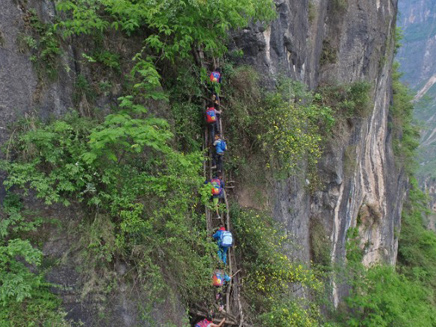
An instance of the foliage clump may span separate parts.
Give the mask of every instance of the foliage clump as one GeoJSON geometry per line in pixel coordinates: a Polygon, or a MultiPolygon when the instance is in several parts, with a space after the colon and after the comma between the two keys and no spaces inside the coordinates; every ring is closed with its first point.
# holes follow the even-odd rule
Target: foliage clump
{"type": "Polygon", "coordinates": [[[322,284],[316,277],[314,273],[299,263],[294,261],[286,255],[286,249],[292,246],[291,241],[269,215],[259,211],[242,209],[235,205],[231,209],[231,213],[235,236],[240,241],[236,250],[236,254],[244,273],[243,280],[243,296],[251,305],[250,316],[255,326],[318,326],[321,319],[320,309],[318,305],[306,300],[302,297],[296,296],[295,289],[299,288],[299,294],[319,294],[322,288],[322,284]]]}
{"type": "Polygon", "coordinates": [[[323,104],[332,107],[335,113],[335,117],[343,119],[344,118],[366,118],[370,115],[372,107],[371,106],[371,84],[364,81],[359,81],[351,84],[341,85],[324,85],[319,88],[318,92],[323,95],[322,100],[323,104]]]}
{"type": "MultiPolygon", "coordinates": [[[[202,223],[191,210],[196,207],[198,194],[203,181],[200,173],[202,153],[181,154],[173,150],[168,143],[172,135],[165,120],[146,116],[145,108],[133,105],[128,99],[122,99],[119,111],[107,116],[104,121],[98,122],[72,114],[49,124],[42,124],[17,137],[10,145],[15,151],[15,162],[2,162],[8,175],[4,185],[33,191],[47,204],[60,203],[66,205],[73,203],[83,203],[90,217],[108,216],[106,230],[110,231],[110,224],[116,224],[117,228],[112,230],[114,242],[107,242],[105,246],[87,246],[95,258],[100,257],[109,263],[116,257],[132,260],[134,266],[150,271],[158,271],[163,258],[172,263],[167,265],[167,273],[175,274],[170,268],[180,269],[188,262],[197,262],[194,253],[198,253],[199,266],[206,262],[200,253],[208,253],[201,231],[202,223]],[[197,235],[190,240],[185,236],[193,233],[197,235]],[[201,246],[193,252],[196,245],[201,246]]],[[[191,282],[192,274],[182,279],[191,285],[201,285],[201,281],[191,282]]]]}
{"type": "Polygon", "coordinates": [[[410,91],[400,80],[402,74],[399,71],[399,67],[398,63],[395,63],[393,69],[392,77],[393,83],[393,104],[390,109],[390,113],[392,118],[393,145],[394,153],[398,162],[404,166],[409,174],[413,172],[416,168],[415,155],[415,151],[419,144],[419,130],[413,119],[413,113],[414,107],[412,102],[413,97],[410,91]]]}
{"type": "Polygon", "coordinates": [[[41,267],[43,256],[41,251],[34,246],[29,239],[31,234],[35,232],[42,223],[42,219],[24,209],[22,202],[16,194],[8,193],[0,210],[0,308],[0,325],[5,327],[26,326],[69,326],[70,324],[64,319],[65,313],[60,310],[60,300],[49,289],[54,285],[44,282],[44,272],[35,273],[34,270],[41,267]]]}
{"type": "Polygon", "coordinates": [[[320,94],[312,94],[300,83],[280,78],[274,91],[259,91],[258,78],[257,74],[248,67],[241,67],[230,73],[230,84],[233,90],[230,100],[232,111],[228,113],[230,124],[228,130],[235,146],[233,160],[237,161],[243,160],[242,155],[246,158],[252,157],[254,153],[260,153],[264,159],[262,163],[262,169],[267,168],[277,177],[283,177],[297,172],[299,164],[306,160],[310,166],[316,164],[321,154],[323,133],[327,133],[332,128],[334,121],[331,108],[319,102],[320,94]]]}
{"type": "Polygon", "coordinates": [[[211,1],[194,0],[196,1],[180,0],[158,1],[148,0],[139,2],[133,1],[95,0],[78,1],[74,0],[60,0],[57,6],[59,10],[71,14],[71,19],[58,24],[64,28],[66,35],[77,34],[89,34],[110,29],[121,30],[129,37],[143,28],[148,28],[149,34],[144,39],[146,46],[156,51],[160,57],[173,61],[176,57],[185,58],[191,57],[193,48],[200,46],[208,55],[222,56],[226,51],[225,41],[230,28],[239,28],[247,26],[251,19],[264,21],[272,19],[275,15],[271,0],[252,1],[254,0],[231,1],[227,0],[211,1]]]}

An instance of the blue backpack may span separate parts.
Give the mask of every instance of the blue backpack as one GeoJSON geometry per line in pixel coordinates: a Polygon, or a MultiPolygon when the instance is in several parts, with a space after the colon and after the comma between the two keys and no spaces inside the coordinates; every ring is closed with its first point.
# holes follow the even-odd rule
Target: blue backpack
{"type": "Polygon", "coordinates": [[[223,231],[221,234],[220,240],[221,242],[221,247],[231,247],[233,244],[233,237],[231,232],[229,231],[223,231]]]}
{"type": "Polygon", "coordinates": [[[227,150],[227,145],[225,141],[221,139],[217,146],[221,151],[217,151],[219,152],[223,152],[227,150]]]}

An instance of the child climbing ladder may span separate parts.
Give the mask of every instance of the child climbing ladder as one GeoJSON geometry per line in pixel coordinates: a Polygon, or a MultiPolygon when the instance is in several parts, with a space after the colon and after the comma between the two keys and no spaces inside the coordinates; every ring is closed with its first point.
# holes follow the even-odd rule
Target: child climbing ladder
{"type": "MultiPolygon", "coordinates": [[[[211,154],[209,151],[204,170],[206,181],[211,187],[211,198],[216,217],[220,223],[219,229],[214,233],[212,231],[217,229],[216,222],[211,215],[210,209],[206,206],[206,214],[208,235],[212,235],[218,246],[218,255],[219,261],[214,269],[222,272],[223,266],[229,274],[223,272],[225,282],[219,278],[212,283],[216,288],[214,301],[218,301],[217,305],[220,315],[228,318],[220,321],[219,325],[213,324],[211,319],[202,313],[202,317],[207,317],[195,325],[202,326],[202,323],[209,327],[219,326],[228,325],[234,325],[243,326],[244,318],[239,297],[238,278],[229,278],[236,275],[232,273],[237,264],[232,254],[233,236],[231,232],[230,215],[228,209],[228,203],[225,188],[224,170],[223,163],[224,154],[227,149],[227,144],[223,137],[222,116],[220,91],[221,91],[222,74],[221,69],[217,68],[210,75],[210,80],[208,90],[210,93],[209,97],[204,98],[212,100],[205,108],[206,125],[204,143],[204,148],[214,147],[211,154]],[[225,203],[224,215],[220,214],[220,205],[221,201],[225,203]]],[[[199,58],[204,58],[201,54],[199,58]]]]}

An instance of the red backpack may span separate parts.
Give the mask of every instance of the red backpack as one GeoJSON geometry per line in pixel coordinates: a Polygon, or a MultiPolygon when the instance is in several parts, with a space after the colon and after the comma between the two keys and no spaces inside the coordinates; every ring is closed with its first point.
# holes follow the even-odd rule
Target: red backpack
{"type": "Polygon", "coordinates": [[[220,179],[216,178],[215,178],[211,180],[212,188],[212,195],[219,195],[221,190],[221,184],[220,179]]]}
{"type": "Polygon", "coordinates": [[[195,327],[207,327],[213,322],[206,319],[205,319],[201,321],[196,324],[195,327]]]}
{"type": "Polygon", "coordinates": [[[217,119],[215,109],[214,107],[208,107],[206,111],[206,122],[208,123],[212,123],[216,122],[217,119]]]}
{"type": "Polygon", "coordinates": [[[225,285],[224,284],[224,275],[222,271],[220,270],[216,270],[212,278],[212,282],[213,286],[217,286],[217,287],[225,285]]]}
{"type": "Polygon", "coordinates": [[[210,78],[211,82],[219,82],[220,77],[220,73],[219,73],[215,71],[210,74],[210,78]]]}

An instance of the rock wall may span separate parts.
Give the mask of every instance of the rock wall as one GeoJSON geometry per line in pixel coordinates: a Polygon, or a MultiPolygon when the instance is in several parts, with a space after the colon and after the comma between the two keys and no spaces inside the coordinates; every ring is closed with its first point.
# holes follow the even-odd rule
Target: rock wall
{"type": "MultiPolygon", "coordinates": [[[[28,10],[30,6],[37,9],[38,13],[47,20],[52,19],[54,12],[54,7],[52,1],[29,1],[29,6],[24,6],[20,1],[4,0],[0,4],[0,144],[4,143],[10,136],[7,126],[12,122],[26,117],[30,114],[43,118],[52,115],[59,115],[67,110],[71,105],[72,83],[73,79],[65,71],[61,72],[54,83],[46,84],[38,79],[38,75],[30,59],[31,55],[23,45],[21,41],[28,27],[28,10]]],[[[68,67],[69,48],[63,58],[64,64],[68,67]]],[[[0,201],[4,196],[3,183],[0,183],[0,201]]],[[[0,174],[0,182],[3,179],[0,174]]]]}
{"type": "MultiPolygon", "coordinates": [[[[64,68],[72,66],[73,53],[68,47],[64,48],[64,53],[61,60],[64,69],[60,70],[55,81],[48,83],[39,79],[31,60],[29,51],[25,48],[21,39],[29,28],[28,21],[29,13],[28,8],[35,8],[39,15],[46,21],[50,21],[54,14],[54,4],[50,1],[27,1],[25,7],[20,1],[10,0],[3,0],[1,4],[0,17],[0,33],[1,37],[0,48],[0,127],[2,131],[6,129],[8,123],[24,117],[26,113],[34,112],[41,118],[51,115],[60,115],[72,106],[72,98],[74,75],[74,70],[64,68]]],[[[0,135],[0,142],[4,142],[8,135],[4,131],[0,135]]]]}
{"type": "MultiPolygon", "coordinates": [[[[393,58],[397,1],[362,2],[358,0],[306,1],[276,0],[278,19],[269,27],[256,26],[245,30],[236,37],[234,47],[243,50],[245,55],[243,62],[254,65],[272,84],[278,75],[283,73],[306,84],[312,89],[325,84],[347,84],[359,81],[366,81],[372,84],[371,96],[372,110],[368,116],[349,119],[339,129],[328,143],[319,166],[319,173],[324,185],[312,194],[308,191],[306,178],[297,177],[284,181],[276,182],[271,191],[274,218],[284,223],[299,248],[294,253],[305,261],[311,260],[311,248],[312,226],[320,223],[329,236],[331,251],[331,261],[344,261],[347,229],[358,226],[365,252],[364,263],[368,265],[381,260],[395,265],[401,209],[406,190],[406,178],[402,170],[395,163],[389,126],[389,109],[392,93],[390,76],[393,58]]],[[[340,286],[335,293],[335,304],[338,300],[341,290],[340,286]]]]}

